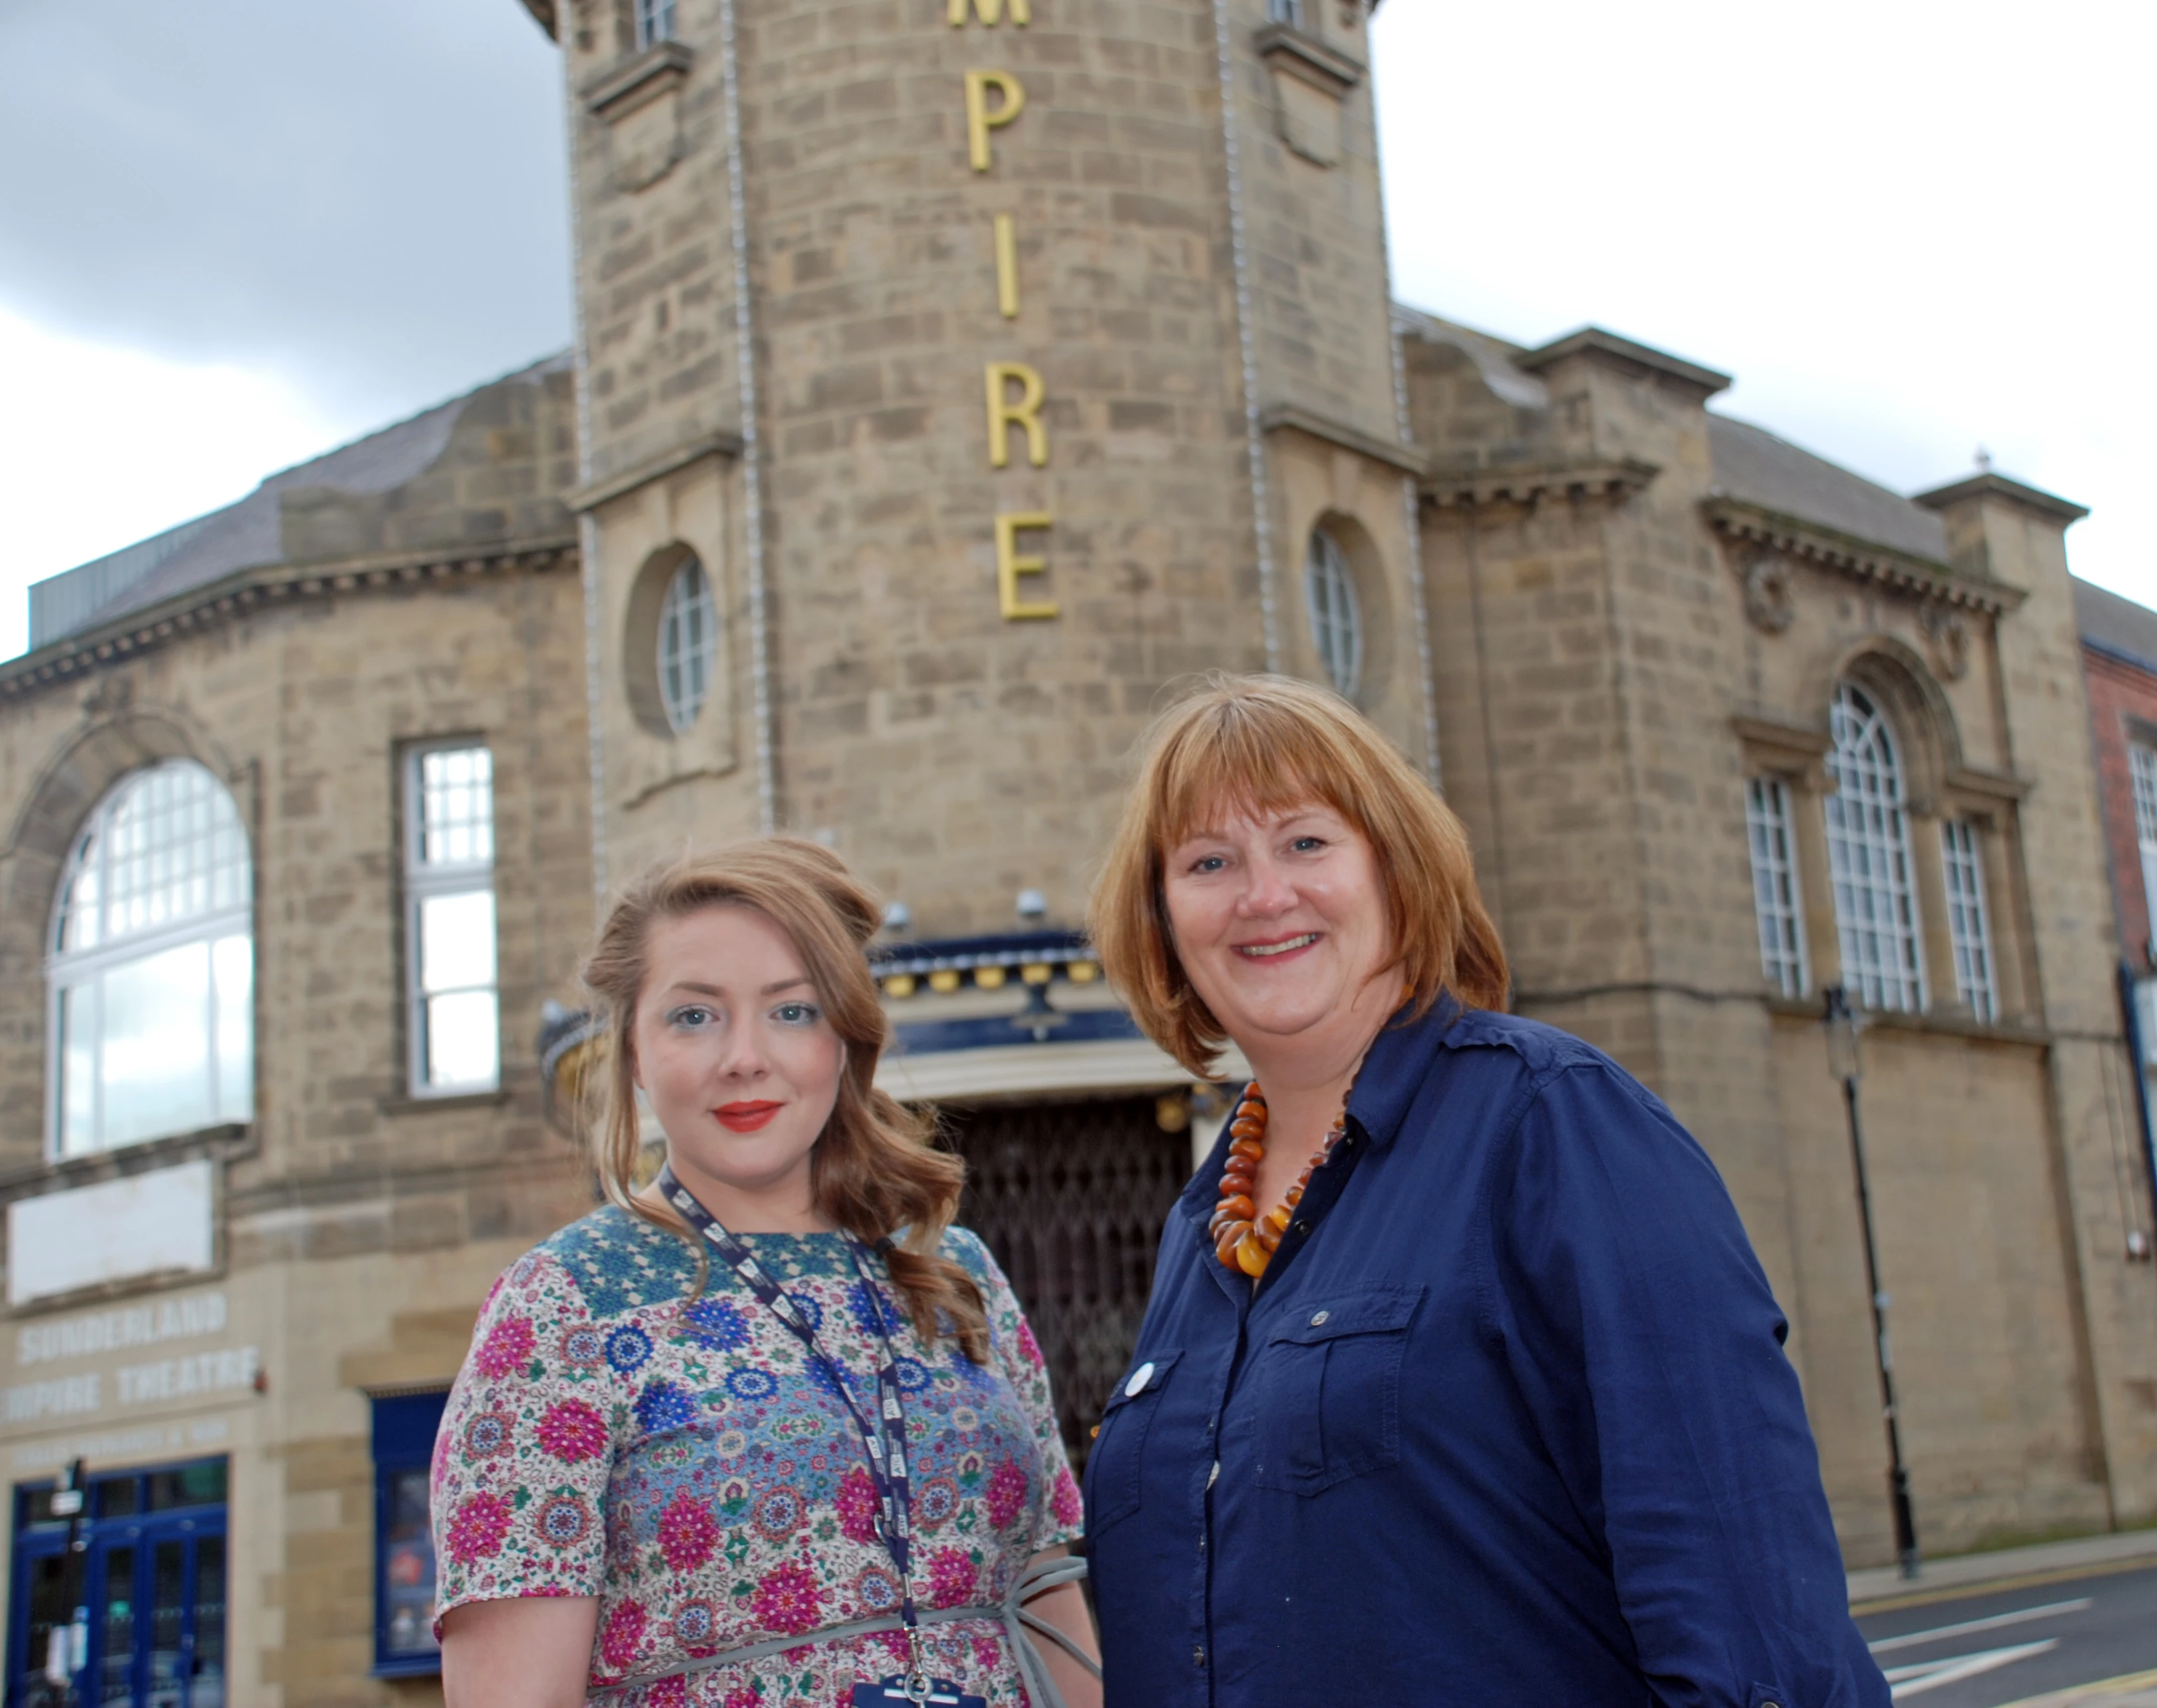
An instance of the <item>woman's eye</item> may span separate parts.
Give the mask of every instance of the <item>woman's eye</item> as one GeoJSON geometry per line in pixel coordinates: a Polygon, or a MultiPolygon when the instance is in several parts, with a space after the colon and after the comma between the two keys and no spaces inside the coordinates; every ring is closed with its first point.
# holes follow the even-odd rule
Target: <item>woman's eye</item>
{"type": "Polygon", "coordinates": [[[782,1024],[795,1026],[812,1025],[821,1018],[821,1011],[813,1005],[803,1002],[793,1002],[782,1005],[775,1011],[774,1017],[782,1024]]]}
{"type": "Polygon", "coordinates": [[[1294,851],[1308,853],[1320,851],[1326,845],[1324,838],[1315,836],[1305,836],[1296,838],[1291,845],[1294,851]]]}
{"type": "Polygon", "coordinates": [[[710,1022],[714,1017],[711,1010],[703,1006],[691,1005],[672,1010],[667,1016],[669,1024],[687,1028],[700,1027],[710,1022]]]}
{"type": "Polygon", "coordinates": [[[1191,871],[1195,874],[1208,874],[1217,872],[1224,868],[1226,862],[1224,857],[1212,855],[1200,857],[1192,864],[1191,871]]]}

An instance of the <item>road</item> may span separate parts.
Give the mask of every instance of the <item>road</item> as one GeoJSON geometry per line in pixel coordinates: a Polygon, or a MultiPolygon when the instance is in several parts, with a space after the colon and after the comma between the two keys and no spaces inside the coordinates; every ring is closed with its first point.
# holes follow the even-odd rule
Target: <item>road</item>
{"type": "Polygon", "coordinates": [[[1990,1585],[1928,1596],[1923,1589],[1857,1609],[1857,1622],[1899,1701],[1908,1700],[1926,1708],[1998,1708],[2082,1685],[2157,1669],[2157,1566],[2140,1563],[2130,1569],[2066,1577],[2051,1574],[2013,1585],[1990,1585]]]}

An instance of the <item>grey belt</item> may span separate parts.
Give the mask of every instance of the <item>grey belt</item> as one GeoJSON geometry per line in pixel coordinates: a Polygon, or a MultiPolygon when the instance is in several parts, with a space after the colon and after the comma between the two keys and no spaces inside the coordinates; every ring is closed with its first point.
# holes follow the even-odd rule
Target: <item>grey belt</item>
{"type": "MultiPolygon", "coordinates": [[[[1018,1575],[1001,1606],[973,1605],[921,1611],[917,1618],[922,1627],[991,1617],[1001,1620],[1033,1708],[1066,1708],[1030,1632],[1051,1639],[1098,1680],[1101,1668],[1064,1633],[1025,1610],[1023,1603],[1050,1589],[1084,1579],[1089,1563],[1082,1557],[1063,1556],[1032,1564],[1018,1575]]],[[[805,1633],[750,1644],[665,1670],[631,1676],[589,1695],[595,1700],[667,1680],[762,1659],[810,1645],[903,1629],[903,1621],[891,1615],[827,1627],[805,1633]]]]}

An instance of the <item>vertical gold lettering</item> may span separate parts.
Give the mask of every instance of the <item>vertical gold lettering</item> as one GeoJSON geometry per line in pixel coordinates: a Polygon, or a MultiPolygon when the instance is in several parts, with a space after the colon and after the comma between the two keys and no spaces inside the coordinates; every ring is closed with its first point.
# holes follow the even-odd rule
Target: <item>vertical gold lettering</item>
{"type": "Polygon", "coordinates": [[[1022,85],[1009,73],[996,69],[974,69],[965,72],[965,88],[970,162],[976,172],[987,172],[991,163],[989,131],[1012,124],[1024,109],[1026,98],[1022,85]],[[991,110],[987,104],[988,91],[993,87],[1002,97],[1001,105],[991,110]]]}
{"type": "Polygon", "coordinates": [[[1036,371],[1023,363],[989,363],[986,368],[986,387],[991,464],[998,470],[1009,466],[1008,430],[1012,424],[1019,424],[1026,432],[1028,462],[1037,469],[1048,462],[1048,436],[1037,414],[1045,396],[1044,384],[1036,371]],[[1012,382],[1021,385],[1021,395],[1015,402],[1009,398],[1007,388],[1012,382]]]}
{"type": "MultiPolygon", "coordinates": [[[[1000,23],[1003,11],[1003,0],[972,0],[971,10],[977,13],[985,27],[994,28],[1000,23]]],[[[967,21],[970,9],[969,0],[950,0],[947,16],[952,28],[962,28],[967,21]]],[[[1015,26],[1022,28],[1030,23],[1030,0],[1011,0],[1011,17],[1015,26]]]]}
{"type": "Polygon", "coordinates": [[[1002,617],[1008,620],[1055,619],[1059,609],[1054,603],[1022,603],[1018,594],[1018,576],[1045,572],[1046,560],[1038,555],[1019,555],[1015,536],[1021,531],[1046,530],[1053,525],[1053,516],[1046,512],[999,514],[995,522],[997,576],[1002,617]]]}
{"type": "Polygon", "coordinates": [[[999,308],[1004,319],[1017,319],[1021,307],[1014,219],[1010,214],[1000,214],[994,216],[994,234],[999,308]]]}

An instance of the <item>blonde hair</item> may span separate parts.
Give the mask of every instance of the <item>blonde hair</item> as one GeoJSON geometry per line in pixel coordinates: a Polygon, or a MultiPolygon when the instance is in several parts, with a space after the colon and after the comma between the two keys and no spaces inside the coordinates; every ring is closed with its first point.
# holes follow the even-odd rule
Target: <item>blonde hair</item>
{"type": "Polygon", "coordinates": [[[599,1008],[611,1048],[599,1084],[600,1117],[590,1130],[595,1167],[607,1198],[631,1214],[691,1241],[703,1263],[703,1243],[635,1196],[641,1145],[634,1047],[634,1020],[648,968],[651,936],[666,923],[723,905],[751,908],[775,923],[790,939],[846,1052],[836,1104],[811,1152],[812,1191],[821,1214],[867,1245],[896,1238],[884,1251],[892,1282],[924,1341],[949,1333],[977,1364],[989,1356],[984,1299],[970,1275],[938,1250],[957,1209],[965,1174],[961,1160],[934,1147],[933,1121],[909,1110],[873,1084],[878,1060],[890,1031],[864,951],[882,922],[875,898],[833,852],[809,841],[780,836],[659,864],[626,887],[614,903],[582,975],[599,1008]]]}
{"type": "Polygon", "coordinates": [[[1478,894],[1469,841],[1459,820],[1382,734],[1345,699],[1301,681],[1272,676],[1214,674],[1156,720],[1144,745],[1140,769],[1092,898],[1089,926],[1104,968],[1145,1031],[1192,1073],[1208,1078],[1227,1033],[1192,985],[1176,954],[1162,890],[1165,857],[1180,843],[1234,814],[1267,815],[1324,802],[1367,839],[1384,879],[1390,926],[1418,1018],[1445,992],[1468,1008],[1504,1009],[1510,980],[1504,950],[1478,894]]]}

